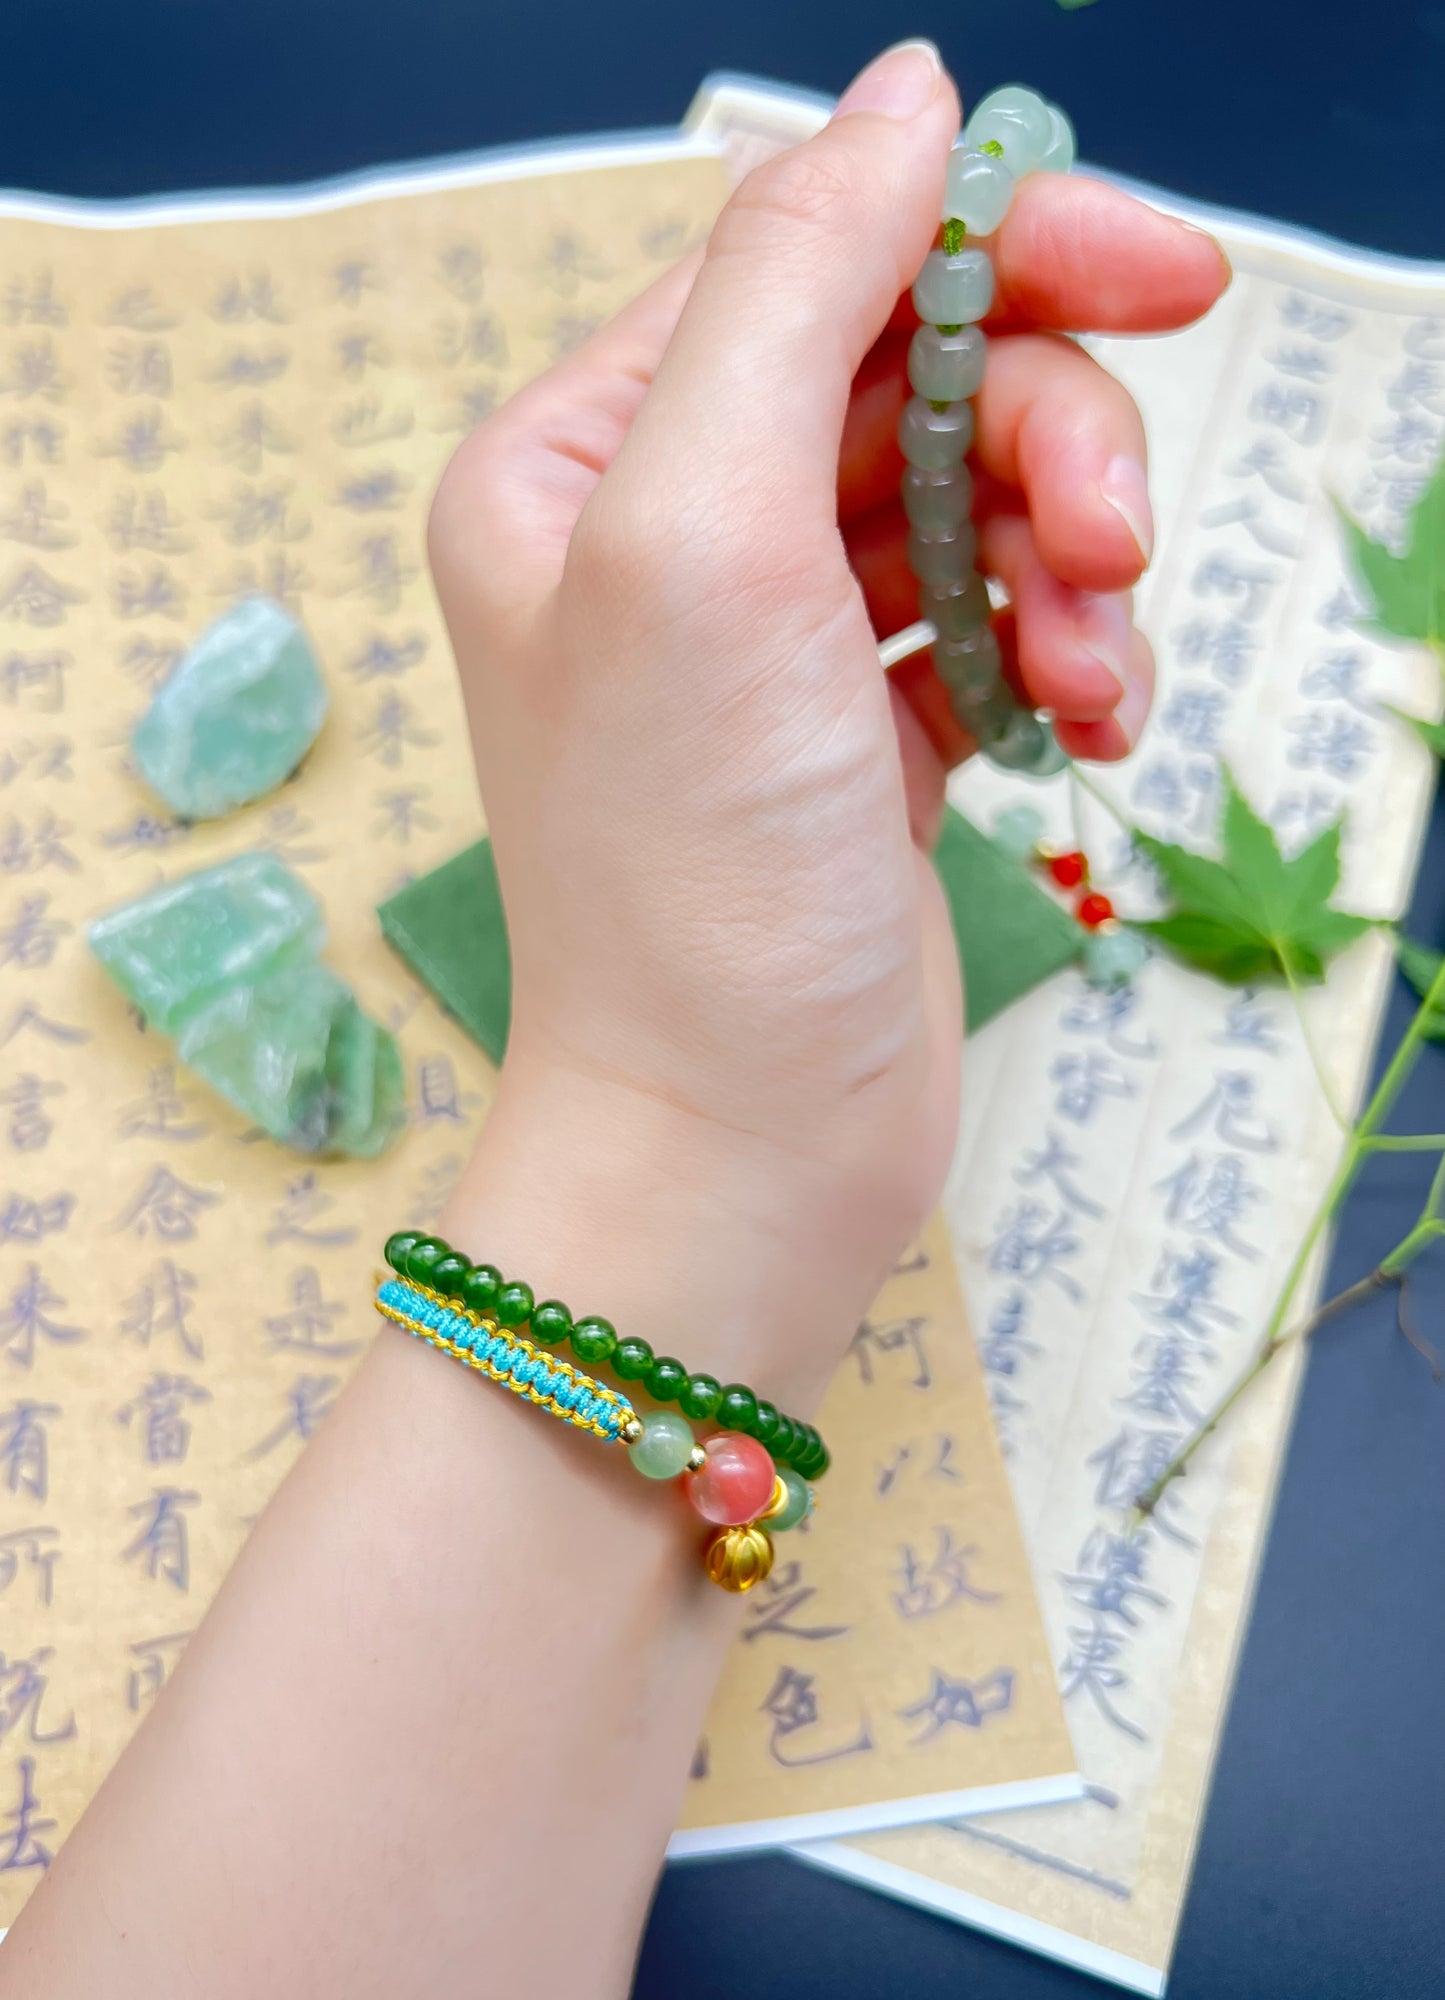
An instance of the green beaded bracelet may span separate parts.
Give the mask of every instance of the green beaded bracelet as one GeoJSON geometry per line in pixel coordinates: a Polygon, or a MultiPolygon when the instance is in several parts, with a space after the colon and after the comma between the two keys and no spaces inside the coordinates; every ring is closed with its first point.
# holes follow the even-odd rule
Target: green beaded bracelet
{"type": "Polygon", "coordinates": [[[556,1300],[536,1301],[529,1285],[507,1280],[494,1265],[471,1263],[442,1239],[416,1231],[400,1231],[386,1240],[384,1259],[397,1274],[490,1319],[509,1331],[526,1327],[532,1342],[554,1348],[569,1343],[578,1360],[589,1366],[606,1365],[622,1382],[639,1385],[658,1405],[675,1404],[688,1419],[716,1421],[721,1428],[757,1439],[780,1468],[787,1466],[804,1481],[822,1477],[831,1462],[827,1448],[816,1428],[784,1414],[742,1383],[723,1384],[707,1373],[692,1373],[674,1356],[656,1356],[647,1341],[620,1336],[608,1320],[588,1315],[574,1321],[565,1305],[556,1300]]]}

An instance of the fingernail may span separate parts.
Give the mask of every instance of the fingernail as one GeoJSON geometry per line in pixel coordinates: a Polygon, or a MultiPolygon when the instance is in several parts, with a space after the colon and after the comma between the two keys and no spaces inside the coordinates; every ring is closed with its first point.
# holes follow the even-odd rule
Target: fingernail
{"type": "Polygon", "coordinates": [[[1142,560],[1146,565],[1153,555],[1154,527],[1145,468],[1137,459],[1124,454],[1111,457],[1100,481],[1101,496],[1123,519],[1138,548],[1142,560]]]}
{"type": "Polygon", "coordinates": [[[939,50],[929,39],[912,39],[898,43],[881,54],[857,76],[840,98],[832,116],[836,119],[860,112],[879,112],[901,121],[916,117],[933,100],[943,73],[939,50]]]}
{"type": "Polygon", "coordinates": [[[1152,702],[1152,681],[1144,674],[1136,673],[1128,676],[1122,701],[1113,718],[1125,735],[1130,752],[1136,747],[1148,718],[1152,702]]]}
{"type": "Polygon", "coordinates": [[[1232,283],[1234,274],[1233,266],[1228,254],[1221,243],[1211,232],[1196,225],[1181,222],[1180,227],[1207,240],[1217,256],[1222,268],[1223,280],[1226,287],[1232,283]]]}
{"type": "Polygon", "coordinates": [[[1129,685],[1129,662],[1132,645],[1132,602],[1128,594],[1081,594],[1075,617],[1076,632],[1083,649],[1104,667],[1117,683],[1121,696],[1129,685]]]}

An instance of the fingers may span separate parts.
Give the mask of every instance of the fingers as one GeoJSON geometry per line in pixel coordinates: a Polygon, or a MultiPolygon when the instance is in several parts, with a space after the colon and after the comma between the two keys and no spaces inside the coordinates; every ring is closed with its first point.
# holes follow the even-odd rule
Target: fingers
{"type": "Polygon", "coordinates": [[[930,44],[904,44],[864,71],[818,136],[753,170],[713,227],[704,261],[610,483],[630,490],[628,463],[651,485],[650,508],[658,506],[658,478],[671,481],[670,504],[691,510],[705,480],[715,516],[720,495],[741,508],[740,524],[758,532],[762,507],[795,539],[799,513],[833,519],[839,446],[853,377],[921,263],[936,233],[945,163],[958,118],[957,97],[930,44]]]}
{"type": "Polygon", "coordinates": [[[980,565],[1003,582],[1015,612],[1017,672],[1022,690],[1031,704],[1053,710],[1058,717],[1092,723],[1104,720],[1120,709],[1128,693],[1135,654],[1130,592],[1086,592],[1062,583],[1043,559],[1029,521],[1021,515],[999,515],[986,524],[980,546],[980,565]]]}
{"type": "MultiPolygon", "coordinates": [[[[1139,413],[1127,391],[1075,343],[1041,333],[998,337],[990,345],[989,366],[977,404],[978,426],[972,462],[984,475],[976,511],[981,519],[990,506],[1028,506],[1042,553],[1062,580],[1085,590],[1118,590],[1138,580],[1152,550],[1153,528],[1147,485],[1145,436],[1139,413]],[[990,492],[989,479],[1006,491],[990,492]]],[[[863,365],[845,426],[840,462],[839,517],[847,531],[895,494],[903,463],[895,440],[898,416],[908,393],[903,374],[903,346],[891,332],[870,353],[863,365]]]]}
{"type": "MultiPolygon", "coordinates": [[[[1123,709],[1139,657],[1129,592],[1085,592],[1061,583],[1043,560],[1027,520],[1022,514],[995,515],[985,522],[979,544],[979,567],[1002,580],[1010,596],[1016,629],[1013,646],[1015,684],[1029,704],[1050,709],[1061,719],[1097,723],[1123,709]]],[[[875,632],[881,637],[902,629],[917,618],[917,588],[907,564],[905,522],[900,505],[892,503],[850,525],[845,536],[850,562],[861,585],[875,632]]]]}
{"type": "Polygon", "coordinates": [[[1209,309],[1230,282],[1232,272],[1222,249],[1210,235],[1154,209],[1122,191],[1086,177],[1040,174],[1026,177],[1019,185],[1005,220],[991,241],[997,288],[993,318],[1003,324],[1021,321],[1062,330],[1135,333],[1166,331],[1191,323],[1209,309]]]}
{"type": "Polygon", "coordinates": [[[1124,758],[1136,747],[1148,716],[1154,690],[1155,668],[1152,650],[1143,634],[1135,630],[1132,636],[1125,694],[1111,718],[1099,721],[1071,721],[1056,717],[1055,727],[1060,744],[1070,756],[1088,761],[1111,762],[1124,758]]]}
{"type": "Polygon", "coordinates": [[[446,469],[433,504],[429,533],[432,562],[439,578],[475,571],[492,601],[509,594],[521,605],[533,602],[556,582],[579,512],[618,451],[649,386],[701,263],[701,252],[683,259],[554,367],[524,386],[464,441],[446,469]]]}
{"type": "Polygon", "coordinates": [[[978,405],[977,457],[984,469],[1008,487],[1022,488],[1042,558],[1061,580],[1085,590],[1117,590],[1135,582],[1152,554],[1153,526],[1147,488],[1146,449],[1142,418],[1127,391],[1074,343],[1041,332],[998,340],[991,350],[989,372],[978,405]]]}

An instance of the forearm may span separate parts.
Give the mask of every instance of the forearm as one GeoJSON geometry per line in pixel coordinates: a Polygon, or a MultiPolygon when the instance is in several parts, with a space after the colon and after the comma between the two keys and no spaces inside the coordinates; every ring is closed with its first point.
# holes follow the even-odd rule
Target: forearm
{"type": "MultiPolygon", "coordinates": [[[[702,1577],[699,1525],[677,1492],[636,1478],[621,1451],[571,1430],[389,1328],[263,1518],[155,1709],[0,1953],[0,1988],[43,2000],[256,1996],[446,1994],[589,1995],[622,1992],[700,1724],[729,1639],[734,1605],[702,1577]]],[[[512,1096],[495,1117],[443,1227],[450,1239],[724,1377],[742,1375],[796,1403],[815,1394],[823,1341],[789,1340],[789,1375],[779,1382],[769,1358],[780,1316],[831,1315],[843,1340],[851,1307],[805,1266],[791,1278],[762,1233],[734,1226],[726,1187],[732,1168],[690,1152],[672,1112],[633,1107],[624,1119],[581,1089],[563,1126],[546,1103],[512,1096]]],[[[751,1160],[737,1165],[737,1186],[764,1184],[751,1160]]]]}

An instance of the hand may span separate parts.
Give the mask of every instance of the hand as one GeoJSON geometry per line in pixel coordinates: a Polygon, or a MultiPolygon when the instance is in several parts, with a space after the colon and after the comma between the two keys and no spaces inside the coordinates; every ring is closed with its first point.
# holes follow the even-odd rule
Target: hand
{"type": "MultiPolygon", "coordinates": [[[[636,1208],[679,1180],[738,1219],[739,1254],[755,1254],[759,1230],[816,1244],[858,1309],[936,1198],[955,1138],[961,1018],[953,937],[927,851],[941,812],[946,760],[965,752],[918,665],[885,679],[875,642],[917,615],[905,563],[896,432],[912,313],[899,303],[933,239],[959,103],[929,44],[906,44],[863,72],[822,134],[753,172],[721,213],[708,245],[472,434],[447,470],[432,513],[431,556],[466,693],[481,784],[508,910],[514,965],[514,1030],[494,1121],[520,1145],[527,1129],[569,1118],[582,1146],[639,1119],[667,1129],[630,1196],[636,1208]]],[[[1074,344],[1041,327],[1153,331],[1189,321],[1213,303],[1229,273],[1213,240],[1097,183],[1042,175],[1025,181],[995,244],[999,305],[977,432],[981,560],[1011,591],[1005,643],[1026,696],[1053,709],[1075,754],[1116,758],[1132,746],[1148,708],[1153,665],[1128,609],[1151,539],[1141,420],[1127,394],[1074,344]]]]}

